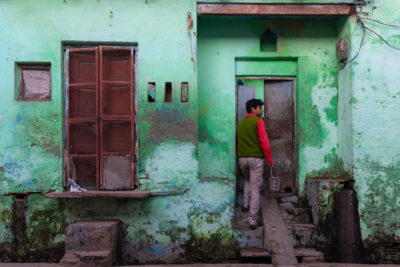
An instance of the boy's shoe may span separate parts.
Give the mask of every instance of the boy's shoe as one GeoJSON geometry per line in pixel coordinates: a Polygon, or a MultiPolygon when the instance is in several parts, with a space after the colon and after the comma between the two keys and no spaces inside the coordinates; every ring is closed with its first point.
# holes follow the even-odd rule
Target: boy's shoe
{"type": "Polygon", "coordinates": [[[249,225],[249,227],[251,230],[255,230],[257,227],[257,225],[249,225]]]}
{"type": "Polygon", "coordinates": [[[241,212],[245,212],[249,211],[249,207],[245,208],[247,207],[242,206],[241,210],[243,211],[241,212]]]}

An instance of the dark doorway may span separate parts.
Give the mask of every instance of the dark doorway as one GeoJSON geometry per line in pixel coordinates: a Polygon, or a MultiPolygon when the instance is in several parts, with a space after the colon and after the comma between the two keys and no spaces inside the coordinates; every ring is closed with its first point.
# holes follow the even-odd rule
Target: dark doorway
{"type": "MultiPolygon", "coordinates": [[[[260,99],[263,90],[264,102],[264,119],[272,151],[275,167],[273,175],[281,177],[281,181],[279,191],[275,193],[292,195],[296,193],[295,154],[295,97],[294,99],[295,78],[262,78],[260,77],[254,78],[247,77],[238,79],[237,92],[237,105],[236,124],[246,116],[245,104],[249,99],[256,98],[257,91],[260,99]],[[257,88],[251,86],[247,86],[249,80],[258,80],[259,82],[250,84],[258,84],[257,88]]],[[[241,206],[244,180],[240,172],[238,164],[236,164],[237,168],[237,187],[236,185],[237,204],[241,206]]],[[[270,168],[266,162],[264,172],[265,194],[274,194],[269,190],[270,168]]]]}

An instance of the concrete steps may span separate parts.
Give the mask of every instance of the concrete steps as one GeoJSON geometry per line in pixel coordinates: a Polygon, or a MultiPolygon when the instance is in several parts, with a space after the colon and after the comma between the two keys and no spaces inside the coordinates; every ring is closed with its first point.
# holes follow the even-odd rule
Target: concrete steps
{"type": "Polygon", "coordinates": [[[61,266],[77,266],[82,267],[86,266],[91,267],[104,266],[112,266],[113,261],[112,258],[112,251],[107,250],[105,251],[80,251],[70,252],[66,253],[60,262],[61,266]]]}
{"type": "Polygon", "coordinates": [[[301,223],[311,223],[311,216],[309,213],[308,209],[304,208],[288,207],[279,207],[282,218],[286,224],[301,223]]]}
{"type": "Polygon", "coordinates": [[[238,235],[239,248],[264,248],[264,230],[263,226],[259,226],[254,230],[250,230],[248,220],[247,220],[249,212],[242,212],[240,208],[235,208],[235,221],[234,226],[237,231],[238,235]]]}
{"type": "MultiPolygon", "coordinates": [[[[316,250],[317,249],[309,248],[296,248],[298,249],[294,249],[295,255],[299,263],[313,263],[324,262],[324,258],[323,253],[316,250]]],[[[271,253],[268,250],[260,248],[242,248],[241,250],[240,248],[240,253],[241,257],[248,258],[254,258],[271,257],[271,253]]]]}
{"type": "Polygon", "coordinates": [[[314,225],[310,223],[291,223],[293,224],[288,224],[286,225],[288,230],[289,236],[292,243],[293,247],[298,248],[307,248],[314,247],[316,246],[317,236],[317,227],[314,225]]]}
{"type": "Polygon", "coordinates": [[[117,256],[117,246],[119,238],[120,228],[120,221],[81,221],[68,225],[65,247],[65,256],[61,259],[60,264],[66,266],[112,266],[112,264],[116,262],[117,256]]]}
{"type": "Polygon", "coordinates": [[[324,257],[323,253],[318,251],[314,248],[317,240],[317,227],[311,223],[311,217],[309,209],[300,207],[298,196],[284,196],[280,197],[276,200],[273,198],[266,198],[262,195],[261,206],[263,222],[256,230],[250,230],[249,225],[247,220],[248,212],[242,212],[240,208],[235,208],[235,221],[234,225],[238,233],[239,248],[241,257],[249,259],[254,258],[259,260],[266,257],[266,261],[278,264],[296,264],[295,261],[299,263],[319,263],[324,262],[324,257]],[[285,242],[281,241],[285,238],[285,242]],[[291,260],[294,256],[295,260],[291,260]]]}

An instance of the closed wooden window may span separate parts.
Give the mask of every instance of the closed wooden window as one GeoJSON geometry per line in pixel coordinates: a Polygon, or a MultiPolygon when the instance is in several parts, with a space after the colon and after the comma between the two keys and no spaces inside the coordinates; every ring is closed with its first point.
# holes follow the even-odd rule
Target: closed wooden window
{"type": "Polygon", "coordinates": [[[75,180],[80,186],[89,190],[117,190],[130,189],[134,187],[135,126],[134,102],[134,49],[130,47],[112,47],[98,46],[98,47],[67,49],[66,54],[67,70],[66,74],[67,88],[67,102],[66,111],[67,145],[66,149],[67,159],[67,173],[66,177],[75,180]]]}
{"type": "Polygon", "coordinates": [[[23,101],[51,101],[51,81],[50,64],[42,65],[44,64],[25,64],[23,65],[19,65],[19,93],[18,100],[23,101]]]}

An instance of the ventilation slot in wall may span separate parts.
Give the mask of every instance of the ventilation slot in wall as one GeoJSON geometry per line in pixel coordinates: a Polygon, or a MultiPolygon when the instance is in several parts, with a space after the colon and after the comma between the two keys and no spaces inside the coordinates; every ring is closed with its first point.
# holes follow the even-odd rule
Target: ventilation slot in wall
{"type": "Polygon", "coordinates": [[[172,83],[170,82],[166,82],[165,85],[165,102],[172,102],[172,83]]]}
{"type": "Polygon", "coordinates": [[[148,89],[147,94],[148,102],[155,102],[156,96],[156,83],[154,82],[149,82],[148,85],[148,89]]]}
{"type": "Polygon", "coordinates": [[[188,102],[188,96],[189,98],[188,92],[189,94],[188,89],[189,89],[188,86],[188,82],[182,82],[181,85],[181,102],[183,103],[188,102]]]}

